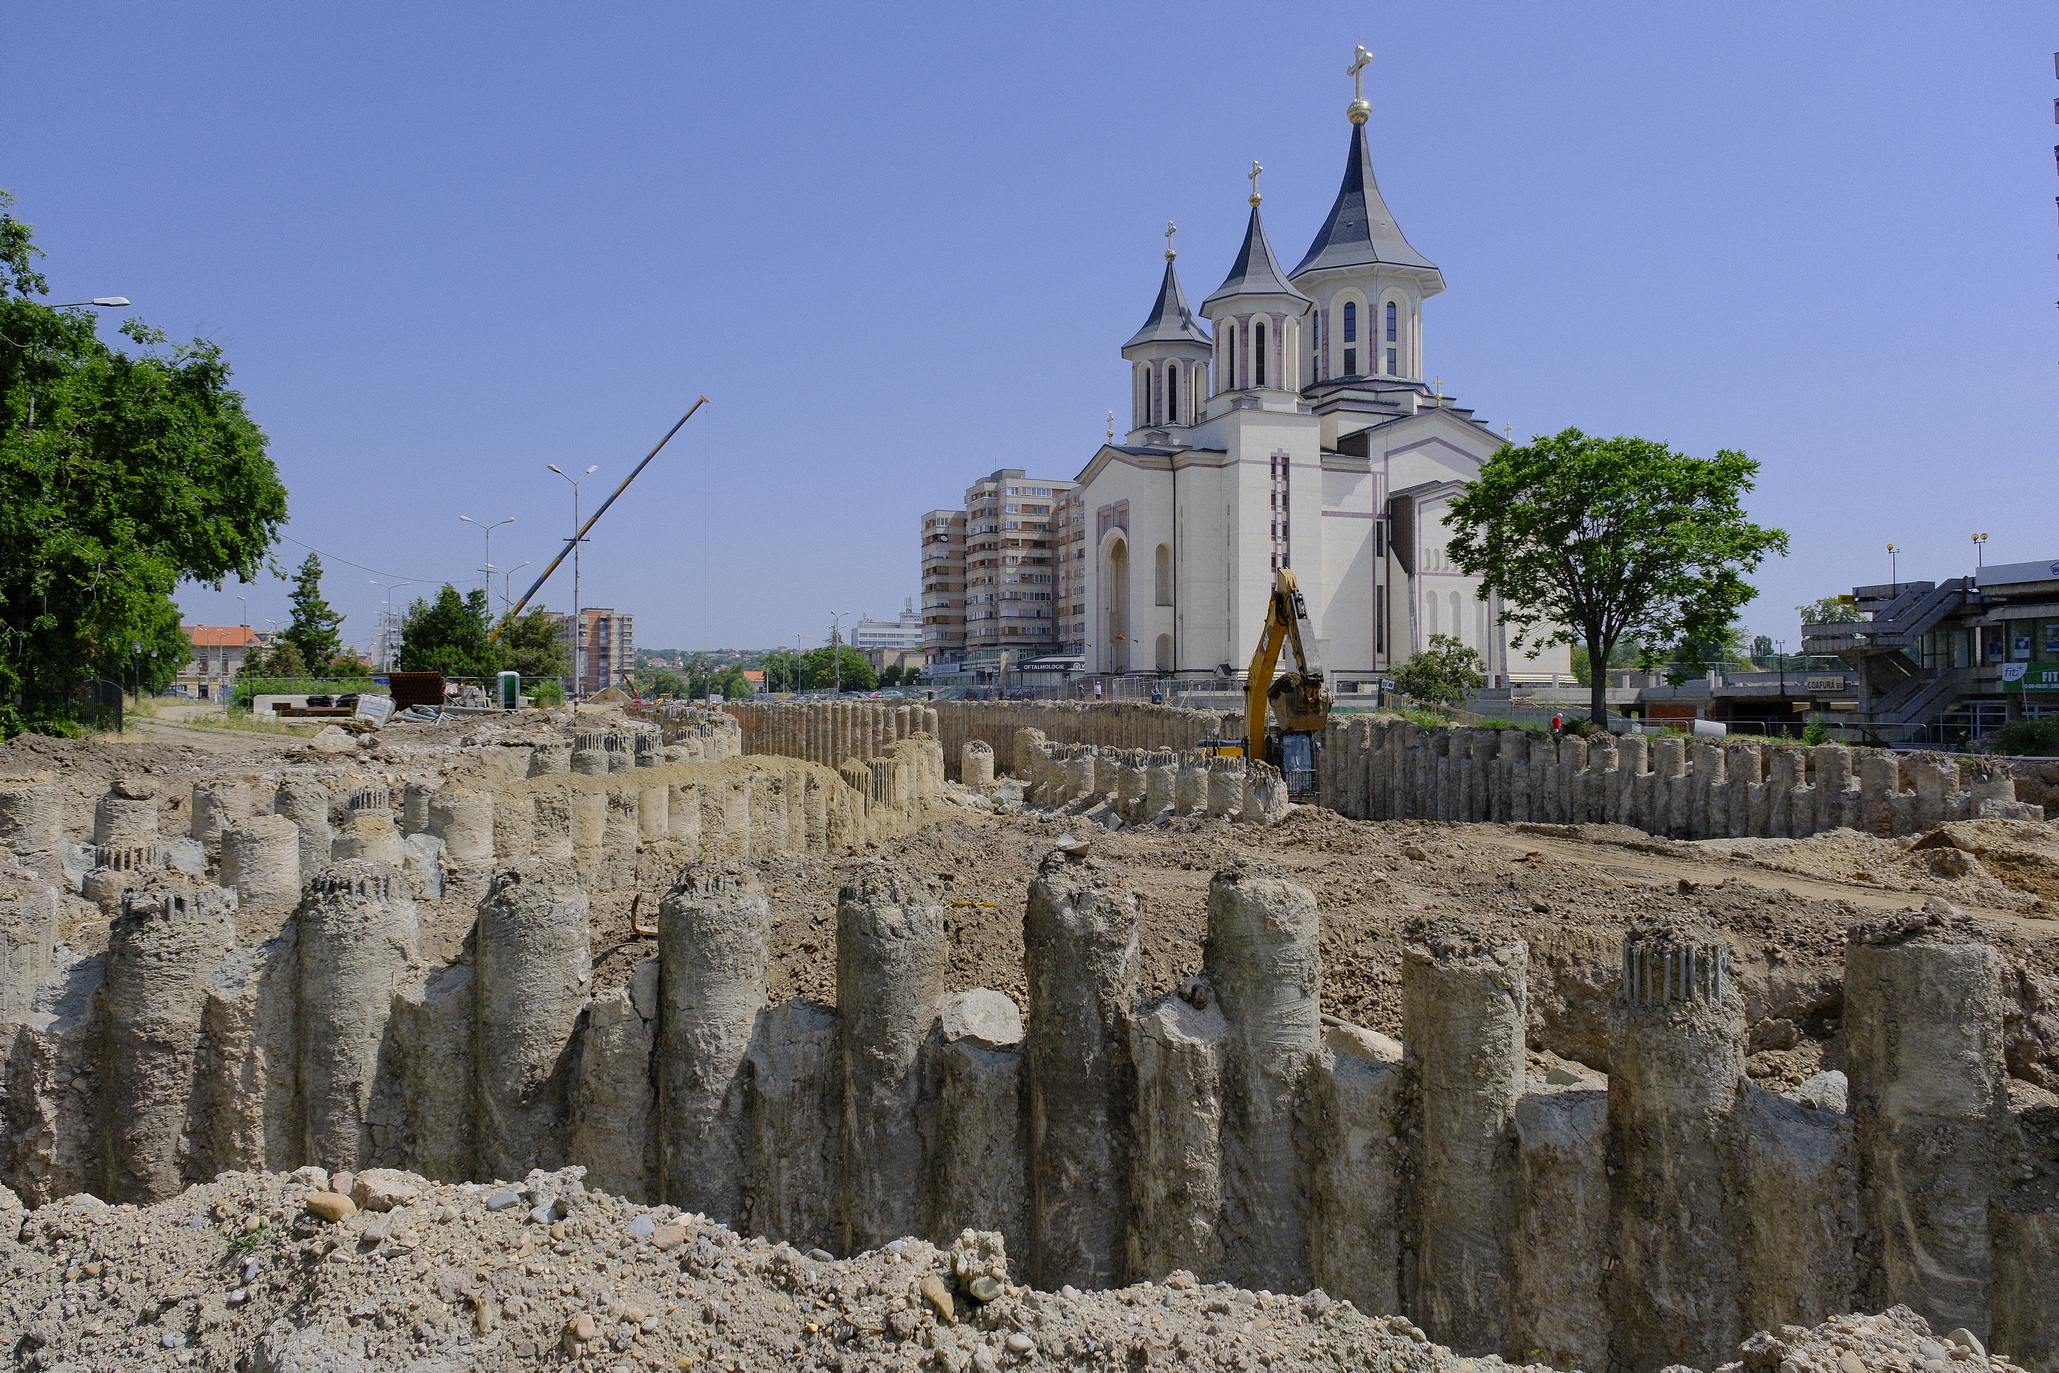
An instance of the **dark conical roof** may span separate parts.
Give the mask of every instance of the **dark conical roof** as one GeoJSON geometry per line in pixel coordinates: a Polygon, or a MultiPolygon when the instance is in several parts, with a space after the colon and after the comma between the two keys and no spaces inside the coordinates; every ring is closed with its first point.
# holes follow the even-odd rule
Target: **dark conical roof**
{"type": "Polygon", "coordinates": [[[1136,345],[1155,342],[1192,342],[1205,348],[1211,346],[1209,337],[1199,326],[1186,301],[1172,261],[1168,260],[1158,296],[1147,321],[1128,342],[1123,345],[1124,350],[1136,345]]]}
{"type": "Polygon", "coordinates": [[[1384,264],[1411,267],[1437,272],[1437,268],[1408,244],[1381,196],[1370,161],[1363,124],[1354,124],[1343,184],[1325,222],[1293,276],[1314,270],[1384,264]]]}
{"type": "Polygon", "coordinates": [[[1253,205],[1244,242],[1226,280],[1202,305],[1204,310],[1217,301],[1240,295],[1278,295],[1308,301],[1305,295],[1290,284],[1281,270],[1265,234],[1258,206],[1253,205]]]}

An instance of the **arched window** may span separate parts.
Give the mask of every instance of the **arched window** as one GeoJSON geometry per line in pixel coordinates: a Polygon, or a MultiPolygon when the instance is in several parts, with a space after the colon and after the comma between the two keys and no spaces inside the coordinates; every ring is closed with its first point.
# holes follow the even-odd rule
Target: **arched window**
{"type": "Polygon", "coordinates": [[[1171,606],[1173,602],[1173,579],[1171,549],[1168,544],[1161,544],[1156,547],[1155,562],[1155,604],[1159,606],[1171,606]]]}
{"type": "Polygon", "coordinates": [[[1179,378],[1177,365],[1168,363],[1165,382],[1165,424],[1176,424],[1180,423],[1179,412],[1179,378]]]}
{"type": "Polygon", "coordinates": [[[1435,592],[1430,592],[1425,596],[1426,622],[1425,644],[1427,645],[1428,638],[1436,636],[1439,632],[1439,598],[1435,592]]]}
{"type": "Polygon", "coordinates": [[[1343,311],[1343,340],[1348,343],[1357,342],[1357,308],[1355,302],[1346,302],[1343,311]]]}
{"type": "Polygon", "coordinates": [[[1266,386],[1266,326],[1261,322],[1254,327],[1253,350],[1254,354],[1253,385],[1259,387],[1266,386]]]}
{"type": "Polygon", "coordinates": [[[1168,634],[1160,634],[1157,638],[1155,648],[1155,662],[1156,670],[1162,673],[1174,672],[1172,637],[1168,634]]]}
{"type": "Polygon", "coordinates": [[[1385,335],[1386,341],[1391,343],[1397,341],[1397,306],[1395,302],[1389,301],[1385,307],[1385,335]]]}
{"type": "Polygon", "coordinates": [[[1452,626],[1451,632],[1453,637],[1463,642],[1465,638],[1465,627],[1461,598],[1458,592],[1452,592],[1449,596],[1452,626]]]}

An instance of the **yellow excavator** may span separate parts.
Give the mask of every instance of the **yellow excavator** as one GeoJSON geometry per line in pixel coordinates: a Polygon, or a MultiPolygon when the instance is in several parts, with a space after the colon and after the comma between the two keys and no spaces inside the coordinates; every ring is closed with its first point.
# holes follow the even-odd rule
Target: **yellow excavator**
{"type": "Polygon", "coordinates": [[[1313,795],[1317,788],[1316,758],[1334,700],[1325,688],[1321,671],[1310,664],[1306,643],[1310,627],[1305,601],[1291,569],[1278,569],[1260,638],[1247,673],[1247,739],[1203,741],[1221,755],[1240,754],[1279,767],[1292,797],[1313,795]],[[1282,647],[1291,642],[1296,670],[1277,672],[1282,647]]]}

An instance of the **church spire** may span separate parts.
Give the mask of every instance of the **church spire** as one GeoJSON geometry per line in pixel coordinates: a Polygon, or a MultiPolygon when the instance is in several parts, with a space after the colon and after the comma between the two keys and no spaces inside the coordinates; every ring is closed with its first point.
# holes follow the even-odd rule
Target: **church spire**
{"type": "Polygon", "coordinates": [[[1212,309],[1235,296],[1268,296],[1285,297],[1306,307],[1309,299],[1290,284],[1281,269],[1264,230],[1257,194],[1254,188],[1246,235],[1239,253],[1225,281],[1202,305],[1203,312],[1213,318],[1212,309]]]}
{"type": "Polygon", "coordinates": [[[1136,345],[1155,342],[1187,342],[1209,347],[1210,340],[1198,324],[1185,299],[1174,265],[1175,253],[1170,245],[1174,226],[1168,225],[1166,264],[1158,296],[1145,323],[1124,346],[1124,353],[1136,345]]]}
{"type": "MultiPolygon", "coordinates": [[[[1205,398],[1209,362],[1213,345],[1187,304],[1175,268],[1172,241],[1177,228],[1168,222],[1166,232],[1165,268],[1158,294],[1147,321],[1121,349],[1122,356],[1132,363],[1133,395],[1133,433],[1141,435],[1150,430],[1189,426],[1195,423],[1205,398]]],[[[1165,443],[1165,435],[1157,434],[1149,441],[1165,443]]]]}
{"type": "Polygon", "coordinates": [[[1359,86],[1347,113],[1353,127],[1343,181],[1329,215],[1300,264],[1292,272],[1294,279],[1309,271],[1381,265],[1404,267],[1427,273],[1422,294],[1428,295],[1444,289],[1438,269],[1407,242],[1381,196],[1372,168],[1364,130],[1371,110],[1362,93],[1362,72],[1372,55],[1360,46],[1357,60],[1348,71],[1359,86]]]}

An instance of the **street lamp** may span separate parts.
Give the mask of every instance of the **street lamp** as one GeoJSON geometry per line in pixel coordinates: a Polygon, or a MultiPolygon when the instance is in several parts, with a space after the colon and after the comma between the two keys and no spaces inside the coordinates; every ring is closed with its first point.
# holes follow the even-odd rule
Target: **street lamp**
{"type": "Polygon", "coordinates": [[[491,534],[493,530],[503,525],[515,522],[513,516],[488,524],[460,515],[461,522],[472,523],[483,530],[485,537],[485,564],[482,568],[482,588],[489,598],[489,613],[490,611],[490,575],[492,570],[490,551],[491,534]]]}
{"type": "Polygon", "coordinates": [[[554,464],[547,464],[547,468],[567,480],[573,488],[574,498],[573,552],[574,560],[574,598],[570,623],[571,631],[573,666],[573,694],[576,698],[583,681],[583,636],[580,623],[580,545],[584,542],[580,535],[580,484],[597,471],[597,465],[591,465],[576,479],[554,464]]]}
{"type": "Polygon", "coordinates": [[[1891,589],[1890,594],[1891,598],[1898,593],[1897,546],[1889,542],[1886,547],[1891,559],[1891,589]]]}
{"type": "Polygon", "coordinates": [[[526,560],[512,569],[502,569],[504,582],[503,597],[504,617],[511,608],[511,579],[513,572],[519,571],[532,564],[526,560]]]}
{"type": "Polygon", "coordinates": [[[127,298],[118,296],[95,298],[89,301],[76,302],[60,304],[49,307],[55,309],[95,307],[116,308],[128,306],[131,302],[127,298]]]}
{"type": "Polygon", "coordinates": [[[237,598],[242,605],[242,613],[241,626],[248,627],[250,622],[249,619],[247,605],[247,598],[238,594],[237,598]]]}
{"type": "Polygon", "coordinates": [[[1977,565],[1977,576],[1984,564],[1984,546],[1989,537],[1987,532],[1972,534],[1971,539],[1976,549],[1977,565]]]}

